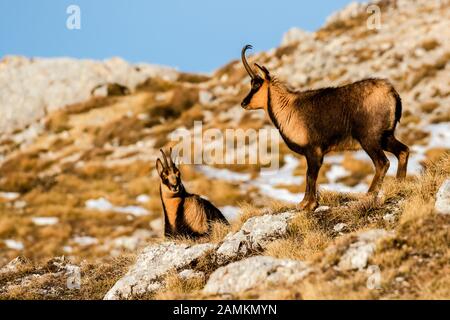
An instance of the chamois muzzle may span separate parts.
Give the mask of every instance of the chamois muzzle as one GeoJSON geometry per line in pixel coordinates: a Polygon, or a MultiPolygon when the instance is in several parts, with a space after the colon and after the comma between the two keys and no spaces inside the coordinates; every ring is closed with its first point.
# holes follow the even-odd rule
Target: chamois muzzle
{"type": "Polygon", "coordinates": [[[251,98],[249,94],[248,96],[247,96],[242,100],[241,105],[242,108],[247,109],[248,104],[249,105],[251,98]]]}
{"type": "Polygon", "coordinates": [[[253,70],[249,65],[246,58],[245,53],[247,49],[251,49],[253,48],[252,46],[247,44],[248,45],[244,46],[241,52],[241,58],[244,66],[247,72],[252,79],[254,79],[256,76],[255,72],[253,70]]]}

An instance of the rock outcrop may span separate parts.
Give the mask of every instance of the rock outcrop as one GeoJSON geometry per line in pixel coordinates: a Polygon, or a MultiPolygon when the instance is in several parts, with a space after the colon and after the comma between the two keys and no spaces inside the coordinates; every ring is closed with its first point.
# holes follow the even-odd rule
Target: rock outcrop
{"type": "Polygon", "coordinates": [[[446,214],[446,215],[450,214],[450,179],[446,179],[440,187],[436,195],[435,209],[437,213],[442,214],[446,214]]]}
{"type": "Polygon", "coordinates": [[[150,295],[165,286],[164,279],[171,271],[178,271],[180,278],[185,279],[205,277],[203,273],[195,269],[195,264],[200,258],[208,256],[211,266],[216,268],[236,260],[245,258],[251,255],[261,252],[269,243],[286,235],[288,228],[288,222],[294,216],[294,212],[285,212],[278,214],[267,214],[250,218],[246,221],[238,232],[228,234],[219,245],[208,243],[191,246],[186,244],[178,244],[171,242],[165,242],[148,246],[138,257],[136,262],[125,276],[121,278],[105,296],[105,300],[124,299],[130,299],[145,295],[150,295]]]}
{"type": "Polygon", "coordinates": [[[284,259],[278,259],[267,256],[255,256],[229,264],[218,269],[212,274],[203,290],[207,294],[233,294],[242,292],[259,287],[274,284],[278,285],[291,283],[303,279],[312,269],[305,263],[300,261],[284,259]]]}
{"type": "Polygon", "coordinates": [[[276,239],[280,238],[286,234],[288,230],[288,221],[294,216],[295,212],[286,212],[275,215],[268,214],[261,216],[251,218],[246,221],[238,232],[228,234],[224,239],[222,243],[216,251],[217,260],[220,265],[241,258],[248,256],[253,253],[259,252],[265,248],[267,244],[276,239]]]}
{"type": "Polygon", "coordinates": [[[137,261],[124,277],[119,280],[108,292],[103,299],[108,300],[129,299],[154,293],[164,285],[164,277],[170,272],[174,270],[180,270],[184,268],[190,269],[191,265],[216,247],[212,244],[199,244],[191,246],[184,244],[177,244],[173,242],[166,242],[147,247],[138,257],[137,261]]]}
{"type": "MultiPolygon", "coordinates": [[[[30,291],[30,295],[37,299],[57,299],[67,288],[76,290],[80,289],[81,283],[81,275],[79,267],[70,263],[63,255],[49,260],[45,266],[38,268],[32,271],[23,272],[22,276],[8,281],[4,281],[0,287],[0,297],[3,293],[18,290],[30,291]],[[47,285],[36,288],[35,283],[43,283],[47,285]],[[61,280],[64,279],[64,281],[57,281],[57,279],[61,280]]],[[[18,271],[21,267],[25,268],[27,265],[27,260],[19,256],[0,269],[0,276],[3,274],[13,274],[18,271]]],[[[4,279],[9,279],[7,275],[4,279]]]]}
{"type": "Polygon", "coordinates": [[[16,272],[20,266],[22,266],[26,263],[26,259],[21,256],[19,256],[14,259],[1,268],[0,269],[0,274],[2,274],[10,272],[16,272]]]}
{"type": "Polygon", "coordinates": [[[374,252],[376,247],[376,242],[382,238],[389,236],[389,235],[393,233],[387,231],[383,229],[373,229],[358,234],[355,242],[351,243],[345,252],[340,258],[337,268],[342,271],[355,270],[360,270],[364,269],[367,265],[370,258],[374,252]]]}
{"type": "Polygon", "coordinates": [[[9,133],[15,130],[22,129],[41,118],[47,113],[74,103],[86,101],[93,95],[102,95],[98,88],[105,88],[103,95],[118,87],[124,90],[132,90],[139,84],[152,77],[159,77],[173,81],[177,79],[177,72],[172,68],[146,64],[138,64],[132,65],[120,58],[113,58],[105,61],[81,60],[66,58],[47,59],[43,58],[28,58],[16,56],[6,56],[0,63],[0,105],[2,112],[0,119],[0,134],[9,133]]]}

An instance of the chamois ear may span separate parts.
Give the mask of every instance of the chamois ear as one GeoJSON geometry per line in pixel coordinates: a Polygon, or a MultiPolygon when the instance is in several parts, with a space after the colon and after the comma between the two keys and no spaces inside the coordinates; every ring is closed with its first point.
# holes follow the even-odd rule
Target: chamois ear
{"type": "Polygon", "coordinates": [[[258,72],[262,77],[262,78],[266,80],[270,80],[271,79],[270,74],[268,70],[265,66],[260,66],[259,64],[255,63],[255,65],[257,68],[258,72]]]}
{"type": "Polygon", "coordinates": [[[164,167],[160,159],[158,158],[156,162],[156,168],[159,176],[161,177],[164,170],[164,167]]]}

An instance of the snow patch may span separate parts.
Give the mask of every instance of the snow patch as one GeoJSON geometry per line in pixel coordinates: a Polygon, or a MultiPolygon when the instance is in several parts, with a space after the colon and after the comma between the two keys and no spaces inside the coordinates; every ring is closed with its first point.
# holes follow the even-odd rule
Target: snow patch
{"type": "Polygon", "coordinates": [[[139,195],[136,199],[137,202],[142,203],[148,203],[146,202],[150,201],[150,197],[149,196],[145,194],[140,194],[142,195],[139,195]]]}
{"type": "Polygon", "coordinates": [[[118,213],[130,214],[136,216],[144,216],[149,214],[148,210],[139,206],[127,206],[123,207],[117,206],[112,205],[108,200],[102,197],[102,198],[86,200],[85,205],[87,209],[96,210],[104,212],[110,211],[118,213]]]}
{"type": "Polygon", "coordinates": [[[13,200],[17,199],[20,195],[19,193],[11,192],[0,192],[0,198],[2,198],[6,200],[13,200]]]}
{"type": "Polygon", "coordinates": [[[83,246],[87,246],[96,244],[98,243],[98,239],[88,236],[77,236],[73,238],[73,241],[79,245],[83,246]]]}
{"type": "Polygon", "coordinates": [[[251,178],[250,174],[244,173],[233,172],[233,171],[226,169],[220,169],[204,165],[200,166],[197,166],[197,170],[201,173],[203,173],[205,176],[231,182],[247,181],[251,178]]]}
{"type": "Polygon", "coordinates": [[[24,248],[24,246],[22,242],[11,239],[8,239],[4,240],[5,245],[10,249],[17,250],[23,250],[24,248]]]}
{"type": "Polygon", "coordinates": [[[35,225],[40,226],[54,225],[59,222],[59,219],[56,217],[34,217],[33,216],[32,221],[35,225]]]}
{"type": "Polygon", "coordinates": [[[239,214],[239,208],[235,206],[228,205],[226,206],[220,207],[219,209],[228,221],[231,222],[237,219],[237,218],[239,214]]]}

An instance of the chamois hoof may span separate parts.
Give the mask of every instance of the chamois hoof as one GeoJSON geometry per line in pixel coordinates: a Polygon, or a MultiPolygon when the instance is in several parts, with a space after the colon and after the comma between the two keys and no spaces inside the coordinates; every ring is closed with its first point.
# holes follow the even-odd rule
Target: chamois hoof
{"type": "Polygon", "coordinates": [[[297,209],[306,211],[311,212],[313,212],[319,205],[320,204],[316,201],[312,200],[306,200],[308,201],[304,201],[300,202],[297,206],[297,209]]]}

